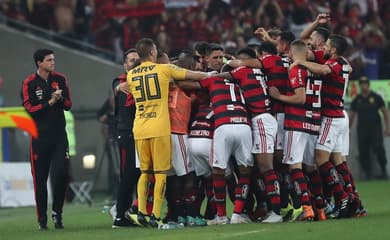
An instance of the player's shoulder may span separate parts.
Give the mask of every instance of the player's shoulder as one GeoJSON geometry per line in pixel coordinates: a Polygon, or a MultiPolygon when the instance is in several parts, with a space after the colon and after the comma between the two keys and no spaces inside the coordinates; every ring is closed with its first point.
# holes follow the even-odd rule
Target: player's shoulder
{"type": "Polygon", "coordinates": [[[236,74],[244,72],[246,72],[251,69],[245,66],[241,66],[236,68],[235,68],[229,73],[234,74],[236,74]]]}
{"type": "Polygon", "coordinates": [[[36,79],[36,73],[33,73],[29,75],[24,79],[23,84],[28,84],[35,79],[36,79]]]}
{"type": "Polygon", "coordinates": [[[53,71],[50,73],[52,77],[64,79],[66,79],[66,76],[62,73],[54,71],[53,71]]]}
{"type": "Polygon", "coordinates": [[[290,66],[289,73],[290,75],[297,74],[300,69],[302,69],[302,66],[300,65],[295,65],[291,67],[290,66]]]}

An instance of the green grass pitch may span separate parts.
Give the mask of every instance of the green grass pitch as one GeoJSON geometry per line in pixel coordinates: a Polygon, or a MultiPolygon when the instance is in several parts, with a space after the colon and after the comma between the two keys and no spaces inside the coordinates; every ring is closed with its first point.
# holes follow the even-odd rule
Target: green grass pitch
{"type": "Polygon", "coordinates": [[[231,225],[163,230],[144,228],[111,229],[111,222],[108,214],[102,214],[102,204],[97,203],[90,207],[80,204],[69,204],[65,205],[63,217],[65,230],[55,230],[51,222],[48,224],[49,230],[45,232],[38,231],[35,215],[35,208],[0,209],[0,240],[34,240],[55,239],[86,240],[90,239],[95,240],[102,239],[107,240],[122,239],[131,240],[136,239],[149,240],[172,240],[176,239],[185,240],[194,239],[198,240],[251,239],[293,240],[297,239],[327,240],[370,239],[390,239],[390,181],[373,181],[371,182],[359,182],[358,187],[363,202],[368,212],[368,217],[356,219],[328,220],[324,222],[299,222],[274,224],[270,225],[257,223],[238,225],[231,225]]]}

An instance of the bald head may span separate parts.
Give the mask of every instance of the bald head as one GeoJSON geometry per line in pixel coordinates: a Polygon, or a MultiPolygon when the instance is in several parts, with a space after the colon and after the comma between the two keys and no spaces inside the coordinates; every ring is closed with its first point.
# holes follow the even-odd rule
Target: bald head
{"type": "Polygon", "coordinates": [[[291,44],[290,48],[291,54],[293,60],[298,60],[296,59],[304,60],[306,59],[307,49],[308,51],[307,46],[305,42],[299,39],[298,40],[294,40],[291,44]]]}

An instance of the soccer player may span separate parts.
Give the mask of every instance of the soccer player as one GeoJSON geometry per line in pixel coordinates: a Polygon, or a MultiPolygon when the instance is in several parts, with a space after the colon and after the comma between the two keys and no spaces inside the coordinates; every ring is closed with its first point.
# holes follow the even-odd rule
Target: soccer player
{"type": "Polygon", "coordinates": [[[206,60],[206,56],[207,50],[209,48],[209,44],[206,42],[197,42],[194,46],[194,53],[200,65],[199,67],[201,69],[199,70],[206,71],[207,73],[208,63],[206,60]]]}
{"type": "Polygon", "coordinates": [[[40,230],[47,230],[47,182],[50,170],[52,178],[53,195],[52,216],[51,214],[55,229],[63,229],[62,214],[63,206],[68,183],[69,157],[67,135],[65,129],[65,124],[64,110],[69,111],[72,105],[69,87],[67,78],[63,74],[54,71],[55,67],[55,60],[54,51],[47,49],[39,49],[33,53],[34,62],[37,68],[36,72],[28,76],[23,82],[21,93],[24,108],[28,111],[34,120],[37,126],[39,136],[37,139],[31,138],[30,151],[30,160],[33,179],[36,204],[36,212],[40,230]]]}
{"type": "MultiPolygon", "coordinates": [[[[115,97],[115,109],[116,127],[119,150],[120,158],[120,178],[116,207],[116,215],[111,228],[130,227],[135,225],[130,219],[125,216],[125,212],[129,209],[132,202],[135,189],[140,174],[138,169],[136,167],[136,158],[134,138],[132,131],[135,114],[135,101],[132,95],[128,93],[129,87],[126,81],[126,74],[121,74],[113,80],[112,85],[115,97]]],[[[124,54],[124,61],[123,65],[126,73],[134,67],[139,57],[135,48],[127,50],[124,54]]]]}
{"type": "MultiPolygon", "coordinates": [[[[273,168],[273,160],[274,144],[277,131],[277,123],[275,118],[270,113],[271,105],[269,97],[267,93],[267,87],[264,74],[259,68],[239,67],[230,72],[231,77],[225,76],[237,82],[242,90],[245,101],[251,117],[251,121],[253,140],[252,152],[255,156],[258,169],[260,171],[262,178],[257,180],[263,182],[265,186],[265,191],[270,199],[272,209],[267,217],[262,221],[265,223],[273,223],[280,222],[284,219],[280,215],[280,196],[278,193],[280,184],[277,176],[273,168]]],[[[245,48],[238,51],[238,58],[243,59],[256,58],[256,53],[251,49],[245,48]]]]}
{"type": "MultiPolygon", "coordinates": [[[[329,14],[319,14],[313,22],[300,34],[300,38],[307,43],[309,49],[308,54],[308,58],[320,64],[324,64],[326,60],[324,57],[324,46],[330,34],[329,30],[325,26],[330,20],[329,14]]],[[[331,190],[326,186],[321,190],[322,186],[318,170],[314,167],[306,165],[304,167],[305,173],[308,178],[311,191],[314,196],[316,205],[317,207],[326,204],[326,211],[328,218],[333,217],[333,209],[330,204],[332,196],[331,190]],[[323,192],[323,196],[321,198],[320,193],[323,192]]],[[[347,125],[345,125],[345,130],[343,136],[343,148],[347,150],[349,142],[344,140],[349,139],[349,130],[347,125]]]]}
{"type": "MultiPolygon", "coordinates": [[[[296,196],[295,192],[291,183],[291,178],[289,173],[289,169],[288,165],[282,163],[284,145],[284,129],[283,124],[284,114],[285,113],[281,112],[276,114],[278,122],[277,144],[274,159],[275,168],[280,175],[281,183],[280,191],[281,197],[281,212],[282,216],[286,219],[289,217],[296,218],[301,212],[300,202],[298,196],[296,196]],[[292,205],[289,203],[292,202],[292,205]]],[[[272,38],[269,31],[268,32],[263,28],[259,28],[253,33],[265,41],[269,41],[275,45],[277,53],[281,58],[285,67],[288,68],[290,63],[293,61],[290,58],[290,46],[291,42],[295,40],[294,34],[290,31],[285,31],[281,32],[274,38],[272,38]]],[[[278,87],[282,87],[281,83],[278,87]]],[[[272,81],[268,84],[273,84],[272,81]]]]}
{"type": "MultiPolygon", "coordinates": [[[[260,68],[266,77],[266,82],[267,86],[274,86],[279,89],[280,92],[284,94],[287,88],[288,78],[288,72],[289,62],[285,62],[277,53],[276,47],[270,42],[264,42],[260,45],[258,58],[230,60],[228,64],[233,67],[246,66],[254,68],[260,68]]],[[[284,169],[280,166],[282,161],[284,142],[284,130],[283,126],[284,122],[284,103],[276,99],[271,99],[271,112],[276,119],[278,124],[276,137],[274,147],[275,147],[274,156],[274,166],[282,171],[284,169]]],[[[275,204],[281,204],[281,198],[280,194],[284,193],[285,204],[282,203],[281,207],[288,207],[288,196],[287,184],[282,184],[276,193],[277,196],[275,204]]],[[[285,210],[283,216],[290,210],[285,210]]],[[[288,172],[286,168],[285,172],[288,172]]]]}
{"type": "Polygon", "coordinates": [[[338,173],[335,167],[343,163],[341,152],[342,142],[342,135],[345,131],[346,119],[343,112],[344,106],[344,97],[347,86],[351,68],[348,62],[342,56],[348,46],[347,42],[344,37],[337,35],[331,35],[327,41],[324,47],[325,52],[324,57],[328,60],[323,64],[319,64],[314,62],[310,62],[306,60],[298,60],[294,62],[294,66],[300,64],[304,66],[313,73],[322,75],[323,79],[322,98],[323,107],[321,112],[322,120],[320,132],[316,147],[315,159],[323,181],[333,192],[337,207],[339,208],[339,217],[349,217],[349,207],[350,203],[348,195],[340,181],[338,173]],[[332,159],[330,158],[332,153],[332,159]]]}
{"type": "Polygon", "coordinates": [[[133,131],[136,144],[136,148],[139,155],[141,175],[138,182],[137,188],[139,203],[137,221],[144,226],[150,225],[157,228],[162,222],[160,217],[162,204],[164,199],[166,180],[166,173],[171,167],[171,131],[168,106],[168,91],[170,79],[179,80],[189,79],[192,80],[199,80],[207,76],[207,74],[188,70],[169,64],[157,64],[157,49],[153,40],[144,38],[137,43],[136,48],[140,58],[141,64],[127,73],[127,80],[131,93],[135,99],[136,107],[136,114],[134,122],[133,131]],[[153,208],[151,216],[146,216],[147,187],[150,175],[154,175],[155,179],[153,208]]]}
{"type": "Polygon", "coordinates": [[[229,162],[230,156],[235,156],[239,170],[238,185],[236,186],[234,208],[231,223],[242,223],[250,221],[242,213],[244,208],[249,186],[250,167],[253,166],[253,159],[250,150],[252,145],[251,132],[247,116],[247,112],[238,86],[227,79],[219,77],[210,77],[197,82],[179,82],[180,86],[184,88],[195,89],[208,89],[212,104],[215,120],[215,128],[211,156],[214,193],[217,210],[217,216],[213,219],[208,221],[208,225],[217,225],[230,223],[226,212],[226,186],[225,171],[229,162]]]}
{"type": "MultiPolygon", "coordinates": [[[[206,219],[213,219],[216,213],[215,203],[213,199],[214,196],[212,184],[212,166],[210,163],[210,156],[213,136],[214,134],[214,114],[211,107],[210,98],[208,92],[205,90],[198,90],[193,92],[195,97],[193,111],[195,112],[189,128],[189,156],[194,165],[196,175],[199,179],[200,191],[205,191],[207,198],[207,205],[204,217],[206,219]]],[[[199,192],[197,201],[201,201],[204,196],[203,192],[199,192]]]]}
{"type": "MultiPolygon", "coordinates": [[[[309,190],[305,177],[302,170],[302,164],[304,160],[305,151],[314,151],[314,149],[309,149],[317,139],[320,127],[321,119],[321,91],[322,81],[302,66],[296,65],[289,69],[289,86],[286,94],[281,94],[275,87],[270,87],[270,95],[274,98],[287,103],[285,107],[285,118],[284,122],[285,134],[285,145],[283,163],[288,164],[292,183],[295,187],[295,192],[300,198],[300,202],[303,208],[303,212],[300,216],[301,220],[314,220],[314,212],[311,205],[309,190]]],[[[291,52],[293,60],[305,60],[307,51],[306,44],[300,40],[295,40],[291,45],[291,52]]],[[[306,164],[314,166],[314,158],[306,158],[306,164]]],[[[324,217],[324,211],[320,217],[324,217]]],[[[299,216],[295,215],[293,219],[299,216]]]]}
{"type": "Polygon", "coordinates": [[[330,21],[330,15],[325,13],[320,13],[316,18],[309,26],[302,31],[300,35],[300,39],[304,40],[309,45],[312,50],[323,50],[323,48],[329,36],[329,30],[326,28],[322,26],[326,24],[330,21]]]}
{"type": "MultiPolygon", "coordinates": [[[[181,89],[172,81],[169,88],[169,110],[171,123],[172,157],[172,169],[168,172],[167,191],[167,196],[168,200],[170,217],[173,221],[189,226],[203,226],[207,224],[203,219],[199,217],[200,214],[196,205],[197,190],[195,184],[195,175],[193,159],[189,157],[188,125],[190,120],[192,100],[188,92],[181,89]]],[[[188,52],[182,52],[175,63],[177,66],[192,70],[195,68],[195,59],[193,54],[188,52]]]]}
{"type": "MultiPolygon", "coordinates": [[[[318,63],[323,64],[326,62],[324,47],[327,40],[329,36],[329,30],[321,26],[327,24],[330,20],[329,14],[319,14],[313,23],[308,26],[301,34],[301,38],[307,41],[310,46],[312,50],[308,52],[308,58],[313,60],[318,63]]],[[[359,211],[363,213],[362,215],[366,215],[366,212],[362,206],[356,190],[352,190],[355,186],[354,180],[351,172],[346,162],[346,156],[348,155],[349,147],[349,119],[347,114],[344,109],[345,123],[343,132],[342,130],[341,143],[342,141],[341,149],[342,155],[341,160],[333,160],[337,170],[343,179],[344,188],[347,193],[354,199],[355,208],[360,209],[359,211]]],[[[330,201],[332,194],[330,189],[325,186],[324,189],[325,198],[330,201]]],[[[311,171],[309,175],[310,181],[317,179],[317,176],[315,175],[316,171],[311,171]]],[[[313,185],[317,185],[315,182],[313,185]]]]}

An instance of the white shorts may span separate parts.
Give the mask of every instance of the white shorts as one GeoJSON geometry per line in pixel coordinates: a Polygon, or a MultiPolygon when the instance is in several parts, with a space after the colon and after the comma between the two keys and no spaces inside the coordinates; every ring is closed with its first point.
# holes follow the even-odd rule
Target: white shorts
{"type": "Polygon", "coordinates": [[[311,136],[307,142],[306,145],[303,159],[303,163],[306,165],[313,167],[317,166],[315,159],[315,147],[317,142],[318,136],[316,135],[309,135],[311,136]]]}
{"type": "Polygon", "coordinates": [[[344,134],[343,132],[341,139],[342,137],[342,148],[341,152],[342,156],[348,156],[349,154],[349,122],[349,118],[348,114],[344,109],[344,115],[346,120],[345,129],[344,134]]]}
{"type": "Polygon", "coordinates": [[[283,113],[276,113],[276,116],[275,116],[277,123],[277,132],[275,142],[275,150],[284,150],[284,146],[285,140],[284,141],[285,135],[284,124],[285,114],[283,113]]]}
{"type": "MultiPolygon", "coordinates": [[[[188,147],[190,161],[193,163],[196,175],[199,176],[203,177],[207,177],[211,176],[212,172],[212,164],[210,161],[210,152],[212,144],[212,139],[206,138],[189,138],[188,141],[189,144],[188,147]]],[[[229,164],[225,171],[225,176],[228,176],[232,174],[232,173],[231,169],[229,164]]]]}
{"type": "Polygon", "coordinates": [[[231,156],[234,156],[238,165],[241,166],[253,166],[254,161],[251,152],[252,142],[251,129],[249,125],[243,124],[226,124],[216,128],[214,135],[213,143],[211,153],[211,158],[212,166],[217,168],[226,169],[231,156]]]}
{"type": "Polygon", "coordinates": [[[304,132],[287,130],[285,132],[285,144],[284,142],[285,148],[283,154],[283,163],[286,164],[290,165],[299,163],[303,163],[306,150],[309,144],[309,142],[312,142],[313,152],[313,158],[311,159],[312,163],[308,162],[311,166],[314,161],[314,142],[317,137],[316,135],[312,135],[308,133],[304,132]]]}
{"type": "Polygon", "coordinates": [[[170,176],[176,175],[179,176],[183,176],[193,171],[194,171],[193,163],[190,160],[188,153],[188,135],[172,134],[171,133],[172,153],[172,168],[168,171],[167,175],[170,176]]]}
{"type": "Polygon", "coordinates": [[[322,119],[320,131],[315,150],[316,149],[326,151],[330,153],[335,152],[342,152],[343,148],[343,134],[345,134],[346,118],[335,118],[323,117],[322,119]]]}
{"type": "Polygon", "coordinates": [[[264,113],[256,116],[252,118],[251,123],[252,121],[252,134],[253,140],[252,153],[256,154],[265,153],[274,153],[274,145],[278,127],[276,119],[272,115],[268,113],[264,113]]]}

